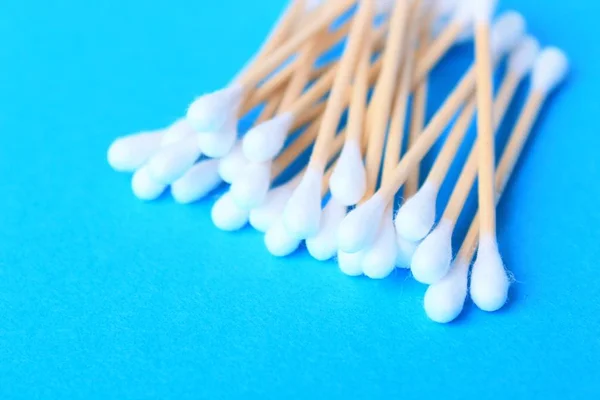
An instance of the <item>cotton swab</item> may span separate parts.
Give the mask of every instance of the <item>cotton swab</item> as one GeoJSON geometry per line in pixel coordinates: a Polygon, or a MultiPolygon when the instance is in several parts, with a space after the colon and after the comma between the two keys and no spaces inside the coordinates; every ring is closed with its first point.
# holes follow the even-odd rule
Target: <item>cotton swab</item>
{"type": "Polygon", "coordinates": [[[340,0],[328,4],[325,10],[317,15],[314,20],[271,53],[262,61],[232,84],[225,88],[199,97],[192,103],[188,109],[186,117],[197,132],[217,134],[230,131],[237,126],[238,113],[245,95],[263,79],[281,64],[305,43],[325,28],[335,19],[352,5],[353,0],[340,0]]]}
{"type": "Polygon", "coordinates": [[[495,164],[495,147],[493,122],[493,91],[492,60],[490,40],[490,23],[491,17],[490,0],[474,1],[476,70],[477,82],[477,133],[478,175],[478,198],[480,214],[480,231],[482,248],[481,255],[496,263],[501,263],[500,256],[497,251],[496,240],[496,216],[494,186],[495,164]]]}
{"type": "MultiPolygon", "coordinates": [[[[387,181],[399,161],[402,145],[409,96],[411,88],[418,35],[418,26],[421,19],[422,10],[418,0],[413,4],[412,19],[406,37],[404,61],[399,85],[397,90],[390,128],[388,135],[385,152],[382,179],[383,183],[387,181]]],[[[396,235],[393,222],[393,205],[389,205],[380,224],[379,231],[372,245],[366,250],[362,261],[364,274],[371,279],[382,279],[388,276],[395,268],[397,257],[396,235]]]]}
{"type": "Polygon", "coordinates": [[[345,106],[347,90],[355,70],[360,51],[362,47],[364,32],[372,26],[373,4],[367,0],[362,0],[359,5],[359,9],[349,36],[347,46],[342,56],[332,89],[328,99],[326,108],[317,138],[306,170],[300,183],[292,195],[285,208],[283,217],[285,225],[290,234],[299,239],[303,239],[314,236],[318,232],[321,212],[321,190],[320,186],[328,159],[327,155],[331,144],[334,139],[341,116],[345,106]]]}
{"type": "MultiPolygon", "coordinates": [[[[499,179],[496,183],[496,192],[502,192],[521,152],[525,142],[549,92],[553,90],[565,77],[568,69],[568,59],[559,49],[551,48],[545,50],[536,61],[532,82],[533,93],[526,105],[512,138],[507,145],[505,152],[507,156],[506,161],[498,166],[499,179]]],[[[481,309],[485,311],[496,311],[505,304],[509,285],[509,280],[500,257],[495,237],[480,232],[478,254],[472,269],[470,293],[474,303],[481,309]]],[[[480,224],[480,228],[487,226],[480,224]]],[[[484,215],[480,212],[480,218],[484,215]]]]}
{"type": "MultiPolygon", "coordinates": [[[[557,48],[547,48],[538,57],[533,71],[531,92],[508,142],[497,170],[496,181],[497,202],[499,200],[506,186],[534,123],[549,93],[555,89],[565,77],[568,69],[568,62],[566,56],[557,48]]],[[[447,323],[453,321],[462,311],[467,293],[467,285],[469,266],[476,248],[479,235],[479,221],[476,215],[450,271],[444,278],[427,289],[424,300],[424,308],[429,318],[438,323],[447,323]]],[[[485,268],[477,270],[474,265],[471,277],[471,295],[476,305],[483,309],[493,311],[505,305],[509,283],[503,265],[491,274],[485,268]]]]}
{"type": "Polygon", "coordinates": [[[263,203],[257,207],[250,210],[249,217],[249,222],[252,227],[258,231],[265,233],[270,227],[281,215],[286,204],[295,188],[299,182],[301,175],[297,175],[293,179],[286,183],[269,191],[263,203]]]}
{"type": "MultiPolygon", "coordinates": [[[[265,234],[264,241],[269,253],[276,257],[284,257],[289,255],[297,249],[301,243],[302,240],[295,235],[290,233],[282,217],[279,217],[268,229],[265,234]]],[[[325,174],[321,183],[322,196],[326,195],[332,170],[330,168],[325,174]]],[[[337,148],[339,150],[342,146],[342,141],[339,141],[337,148]]]]}
{"type": "MultiPolygon", "coordinates": [[[[455,224],[466,201],[469,192],[475,180],[477,168],[477,141],[464,167],[440,222],[436,228],[423,241],[417,248],[413,257],[411,268],[413,275],[417,281],[428,284],[434,283],[443,277],[450,267],[452,253],[451,240],[455,224]]],[[[424,232],[432,227],[435,219],[435,205],[439,188],[449,169],[452,161],[475,113],[475,100],[473,100],[458,119],[448,140],[430,173],[425,184],[419,194],[411,199],[405,214],[397,216],[397,229],[410,232],[414,234],[424,232]],[[412,209],[413,214],[419,215],[426,223],[411,232],[408,225],[411,221],[408,216],[412,209]],[[433,211],[422,211],[433,207],[433,211]]],[[[507,74],[497,96],[494,106],[494,130],[496,130],[502,121],[519,84],[532,67],[539,52],[539,46],[536,40],[532,38],[526,38],[511,56],[507,74]]]]}
{"type": "Polygon", "coordinates": [[[164,129],[133,134],[116,139],[109,148],[107,155],[109,165],[115,170],[119,172],[133,172],[144,164],[161,146],[162,138],[164,134],[164,129]]]}
{"type": "MultiPolygon", "coordinates": [[[[367,32],[352,90],[352,97],[349,112],[346,141],[332,174],[330,181],[330,187],[331,195],[334,200],[331,207],[323,211],[339,215],[337,204],[348,206],[356,204],[362,197],[366,190],[366,173],[363,162],[363,153],[361,149],[364,134],[366,109],[369,86],[369,71],[372,49],[370,41],[370,32],[367,32]]],[[[328,227],[332,225],[332,217],[328,217],[328,227]]],[[[325,236],[329,238],[329,232],[325,236]]]]}
{"type": "MultiPolygon", "coordinates": [[[[386,207],[393,199],[396,193],[405,182],[410,172],[432,147],[439,137],[455,113],[469,97],[475,88],[475,71],[472,67],[465,75],[437,112],[412,148],[407,152],[394,171],[392,179],[381,187],[374,196],[347,215],[340,228],[339,245],[341,250],[350,253],[357,252],[373,242],[377,231],[377,227],[369,222],[376,220],[380,220],[386,207]]],[[[494,27],[493,42],[494,54],[498,59],[517,43],[523,33],[522,18],[515,18],[514,13],[508,13],[498,19],[494,27]]]]}
{"type": "Polygon", "coordinates": [[[171,193],[175,201],[181,204],[188,204],[196,201],[204,197],[213,190],[217,188],[222,182],[218,172],[219,160],[212,159],[208,159],[200,162],[191,167],[185,174],[171,185],[171,193]]]}

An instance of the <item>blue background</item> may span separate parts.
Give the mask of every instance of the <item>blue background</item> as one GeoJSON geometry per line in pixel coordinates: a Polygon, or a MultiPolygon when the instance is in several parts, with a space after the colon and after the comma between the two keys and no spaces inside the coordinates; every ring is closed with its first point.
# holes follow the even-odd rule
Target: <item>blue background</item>
{"type": "MultiPolygon", "coordinates": [[[[556,45],[568,52],[573,66],[569,81],[547,104],[499,209],[499,236],[504,260],[517,277],[508,306],[496,314],[484,314],[469,303],[459,321],[443,327],[427,320],[421,304],[425,288],[400,270],[384,282],[348,278],[339,273],[334,263],[317,263],[302,250],[286,260],[269,257],[257,232],[222,233],[212,226],[209,215],[212,199],[189,206],[177,206],[168,195],[147,205],[132,196],[127,175],[110,171],[104,156],[113,137],[137,130],[164,126],[181,114],[194,95],[222,86],[254,51],[282,8],[283,0],[242,1],[176,0],[167,2],[131,0],[3,0],[0,8],[0,398],[221,398],[255,394],[273,399],[310,392],[318,397],[363,398],[402,396],[406,398],[501,398],[523,396],[530,398],[591,398],[600,393],[600,281],[598,277],[600,232],[598,147],[599,83],[597,1],[503,0],[502,8],[519,8],[542,43],[556,45]]],[[[469,49],[453,50],[451,60],[433,73],[432,111],[469,61],[469,49]]]]}

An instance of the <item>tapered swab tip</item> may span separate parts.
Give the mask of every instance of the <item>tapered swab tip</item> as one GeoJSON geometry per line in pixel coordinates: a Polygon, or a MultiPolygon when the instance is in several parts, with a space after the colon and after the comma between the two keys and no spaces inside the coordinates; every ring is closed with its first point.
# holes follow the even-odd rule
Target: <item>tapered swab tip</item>
{"type": "Polygon", "coordinates": [[[535,63],[533,71],[533,80],[532,82],[534,90],[542,91],[548,93],[560,84],[565,78],[569,69],[569,62],[565,53],[559,49],[554,47],[550,47],[543,50],[538,57],[535,63]]]}
{"type": "Polygon", "coordinates": [[[288,113],[284,113],[270,120],[258,125],[247,132],[243,140],[243,150],[247,159],[253,162],[264,162],[273,159],[281,150],[284,146],[285,141],[292,126],[294,119],[292,114],[288,113]]]}
{"type": "Polygon", "coordinates": [[[294,191],[287,204],[284,211],[283,218],[285,225],[290,234],[300,240],[312,237],[318,233],[320,225],[321,209],[321,190],[323,175],[322,171],[308,167],[305,172],[299,185],[294,191]]]}
{"type": "Polygon", "coordinates": [[[522,15],[514,11],[508,11],[499,16],[492,27],[491,36],[491,41],[492,57],[497,60],[517,46],[522,40],[526,30],[526,22],[522,15]]]}
{"type": "Polygon", "coordinates": [[[149,160],[147,165],[148,171],[155,181],[164,184],[170,184],[184,175],[185,172],[189,170],[200,156],[201,152],[197,144],[197,140],[193,135],[187,138],[164,147],[149,160]]]}
{"type": "Polygon", "coordinates": [[[510,284],[510,280],[507,274],[502,261],[495,238],[488,236],[483,236],[480,240],[477,257],[472,269],[471,280],[470,294],[473,301],[479,308],[485,311],[492,312],[500,309],[507,301],[510,284]]]}
{"type": "Polygon", "coordinates": [[[139,133],[118,138],[110,145],[107,154],[107,160],[109,164],[114,170],[122,172],[132,172],[141,167],[160,147],[161,141],[163,136],[163,132],[160,131],[156,132],[149,132],[139,133]]]}
{"type": "Polygon", "coordinates": [[[425,284],[432,284],[443,278],[447,273],[450,267],[452,258],[452,247],[451,242],[453,230],[453,224],[447,220],[442,220],[438,225],[418,246],[413,256],[411,266],[411,271],[416,280],[425,284]]]}
{"type": "Polygon", "coordinates": [[[198,132],[205,132],[218,133],[224,130],[228,130],[235,129],[237,122],[237,117],[243,94],[243,88],[235,84],[226,88],[201,96],[192,102],[187,110],[186,119],[191,126],[198,132]]]}
{"type": "Polygon", "coordinates": [[[240,207],[244,209],[249,210],[258,206],[264,201],[270,187],[271,179],[271,162],[252,164],[247,165],[244,171],[232,184],[230,190],[233,198],[240,207]]]}
{"type": "Polygon", "coordinates": [[[517,46],[510,55],[508,63],[508,68],[511,73],[520,78],[521,78],[531,71],[540,51],[540,46],[538,41],[534,38],[530,36],[526,36],[517,46]]]}
{"type": "Polygon", "coordinates": [[[280,218],[287,203],[293,191],[293,187],[287,184],[268,192],[264,202],[260,205],[250,211],[249,221],[253,228],[261,232],[266,232],[276,220],[280,218]]]}
{"type": "Polygon", "coordinates": [[[353,253],[347,253],[339,249],[337,254],[338,262],[338,266],[342,273],[349,276],[358,276],[362,275],[363,271],[362,267],[362,263],[364,256],[364,252],[362,251],[357,252],[353,253]]]}
{"type": "Polygon", "coordinates": [[[171,185],[171,193],[173,197],[178,203],[185,204],[191,203],[204,197],[218,186],[222,182],[218,172],[218,160],[205,160],[196,164],[180,178],[171,185]]]}
{"type": "Polygon", "coordinates": [[[221,230],[226,231],[235,231],[240,229],[245,226],[248,220],[248,212],[237,205],[228,191],[216,201],[211,210],[211,218],[215,226],[221,230]]]}
{"type": "Polygon", "coordinates": [[[393,221],[390,213],[389,218],[385,217],[382,223],[377,237],[374,243],[365,252],[363,260],[363,273],[368,277],[372,279],[382,279],[387,277],[394,271],[397,257],[397,246],[393,221]]]}
{"type": "Polygon", "coordinates": [[[428,287],[424,299],[424,308],[427,315],[432,321],[439,323],[448,323],[454,320],[459,316],[463,309],[467,293],[467,277],[468,265],[465,265],[461,262],[455,262],[450,273],[438,282],[428,287]]]}
{"type": "Polygon", "coordinates": [[[436,212],[436,201],[438,192],[438,188],[430,182],[426,182],[413,197],[410,198],[399,210],[396,216],[395,221],[396,229],[399,235],[408,240],[414,242],[420,241],[429,233],[435,222],[436,212]]]}
{"type": "Polygon", "coordinates": [[[277,257],[284,257],[289,255],[295,251],[299,247],[301,240],[297,239],[289,232],[281,219],[278,219],[268,230],[265,235],[264,242],[270,254],[277,257]]]}
{"type": "Polygon", "coordinates": [[[314,258],[320,261],[328,260],[335,256],[337,249],[337,233],[342,220],[346,214],[347,208],[332,197],[322,212],[320,228],[317,235],[306,240],[306,245],[309,252],[314,258]]]}
{"type": "Polygon", "coordinates": [[[338,244],[340,249],[345,252],[350,253],[358,252],[373,243],[378,231],[386,205],[384,201],[379,195],[375,195],[370,199],[350,212],[341,223],[338,235],[338,244]]]}
{"type": "Polygon", "coordinates": [[[132,178],[131,184],[134,195],[141,200],[149,201],[157,199],[165,191],[167,187],[166,185],[156,182],[149,173],[147,167],[144,166],[135,172],[132,178]]]}
{"type": "Polygon", "coordinates": [[[339,202],[344,205],[350,206],[357,204],[364,195],[366,188],[366,173],[363,162],[361,153],[360,144],[355,141],[349,141],[345,143],[330,179],[330,185],[331,195],[339,202]]]}
{"type": "Polygon", "coordinates": [[[496,0],[467,0],[471,3],[474,21],[477,23],[485,23],[490,21],[494,12],[496,4],[496,0]]]}

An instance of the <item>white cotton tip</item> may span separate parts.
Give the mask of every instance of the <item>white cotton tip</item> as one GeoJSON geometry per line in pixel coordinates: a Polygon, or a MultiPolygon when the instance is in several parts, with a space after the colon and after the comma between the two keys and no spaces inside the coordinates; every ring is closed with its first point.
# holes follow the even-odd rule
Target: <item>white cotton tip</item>
{"type": "Polygon", "coordinates": [[[236,83],[228,87],[199,97],[190,105],[187,111],[186,118],[190,125],[198,132],[210,132],[219,133],[233,126],[237,126],[237,122],[238,114],[243,96],[243,88],[236,83]]]}
{"type": "Polygon", "coordinates": [[[365,252],[361,251],[353,253],[348,253],[338,250],[337,254],[338,264],[339,269],[346,275],[351,276],[359,276],[363,274],[362,262],[365,252]]]}
{"type": "Polygon", "coordinates": [[[356,204],[361,200],[365,193],[367,184],[366,179],[366,173],[361,153],[360,144],[352,140],[345,143],[331,176],[329,185],[332,197],[345,206],[351,206],[356,204]]]}
{"type": "Polygon", "coordinates": [[[432,321],[439,323],[448,323],[454,320],[459,316],[463,309],[467,293],[468,268],[468,264],[465,264],[461,261],[456,261],[451,270],[443,279],[428,287],[424,299],[424,308],[427,315],[432,321]]]}
{"type": "Polygon", "coordinates": [[[526,23],[522,15],[514,11],[508,11],[499,16],[495,21],[492,27],[491,32],[490,44],[492,53],[492,57],[494,60],[498,60],[506,54],[514,49],[522,40],[525,34],[526,28],[526,23]]]}
{"type": "Polygon", "coordinates": [[[278,219],[266,232],[264,240],[266,247],[270,254],[277,257],[284,257],[289,255],[295,251],[299,246],[302,241],[298,239],[288,231],[282,219],[278,219]]]}
{"type": "Polygon", "coordinates": [[[293,114],[289,113],[285,113],[258,125],[248,131],[243,139],[243,150],[246,158],[252,162],[265,162],[274,159],[280,152],[284,146],[287,137],[292,127],[294,120],[293,114]]]}
{"type": "Polygon", "coordinates": [[[320,229],[317,235],[311,238],[306,239],[306,246],[311,256],[317,260],[324,261],[331,259],[337,254],[337,233],[342,220],[346,215],[347,207],[332,198],[331,198],[322,213],[320,229]]]}
{"type": "Polygon", "coordinates": [[[569,62],[565,53],[559,49],[554,47],[550,47],[543,50],[538,57],[535,63],[533,71],[532,86],[533,90],[541,91],[545,93],[549,93],[564,80],[568,72],[569,66],[569,62]]]}
{"type": "Polygon", "coordinates": [[[221,158],[227,155],[232,150],[237,140],[237,131],[234,129],[230,129],[217,133],[207,132],[197,133],[197,142],[199,147],[206,156],[212,158],[221,158]]]}
{"type": "Polygon", "coordinates": [[[368,277],[372,279],[383,279],[389,276],[395,268],[397,257],[397,247],[395,231],[391,211],[388,219],[386,216],[381,224],[379,232],[372,246],[368,247],[363,258],[363,273],[368,277]]]}
{"type": "Polygon", "coordinates": [[[454,226],[450,221],[443,219],[433,231],[420,243],[415,252],[411,264],[411,271],[415,279],[420,282],[426,284],[432,284],[443,278],[447,273],[450,267],[452,259],[452,237],[454,226]]]}
{"type": "Polygon", "coordinates": [[[149,173],[156,182],[168,185],[183,176],[194,164],[201,154],[200,148],[198,147],[196,138],[193,136],[190,137],[162,148],[152,157],[148,161],[147,165],[149,173]]]}
{"type": "Polygon", "coordinates": [[[167,185],[156,182],[151,176],[148,171],[147,166],[143,166],[134,173],[132,178],[131,185],[134,195],[141,200],[149,201],[157,199],[166,189],[167,185]]]}
{"type": "Polygon", "coordinates": [[[248,211],[242,209],[236,204],[231,195],[230,192],[227,192],[216,201],[211,210],[211,218],[215,226],[221,230],[226,231],[235,231],[241,229],[247,224],[249,215],[248,216],[248,211]]]}
{"type": "Polygon", "coordinates": [[[165,131],[164,135],[161,142],[161,146],[164,147],[188,138],[190,136],[195,134],[195,130],[193,128],[185,118],[181,118],[176,121],[169,126],[165,131]]]}
{"type": "Polygon", "coordinates": [[[323,177],[323,173],[308,166],[299,184],[294,191],[287,204],[284,210],[283,216],[283,220],[289,233],[298,239],[304,239],[312,237],[318,233],[320,225],[321,209],[321,189],[323,177]]]}
{"type": "Polygon", "coordinates": [[[520,79],[530,72],[539,54],[540,50],[539,42],[534,38],[530,36],[526,36],[516,47],[510,54],[508,64],[508,71],[520,79]]]}
{"type": "Polygon", "coordinates": [[[481,310],[491,312],[499,310],[507,301],[510,284],[510,280],[507,274],[500,256],[496,240],[494,237],[488,235],[480,238],[477,257],[472,269],[471,276],[470,294],[473,301],[481,310]]]}
{"type": "Polygon", "coordinates": [[[218,169],[221,179],[225,182],[230,184],[243,173],[244,169],[249,163],[243,152],[242,143],[238,141],[229,154],[220,159],[218,169]]]}
{"type": "Polygon", "coordinates": [[[400,236],[410,241],[415,242],[422,240],[431,230],[435,223],[436,213],[436,202],[439,189],[437,186],[427,181],[423,185],[414,196],[410,198],[401,206],[396,215],[395,220],[396,230],[400,236]]]}
{"type": "Polygon", "coordinates": [[[171,189],[171,193],[176,202],[183,204],[188,204],[196,201],[204,197],[222,183],[222,181],[218,173],[218,168],[219,162],[216,160],[204,160],[194,165],[180,178],[173,182],[171,189]]]}
{"type": "Polygon", "coordinates": [[[386,206],[385,202],[380,195],[376,194],[367,201],[353,210],[345,217],[340,226],[338,234],[338,245],[341,250],[348,253],[355,253],[365,248],[374,242],[378,232],[386,206]]]}
{"type": "Polygon", "coordinates": [[[231,185],[230,191],[235,202],[243,209],[250,210],[260,205],[264,200],[269,190],[271,183],[271,162],[255,163],[248,164],[240,175],[231,185]]]}
{"type": "Polygon", "coordinates": [[[472,0],[460,0],[456,6],[455,5],[454,11],[452,15],[452,23],[456,23],[466,27],[468,25],[470,25],[473,20],[473,5],[471,4],[472,0]]]}
{"type": "Polygon", "coordinates": [[[276,220],[281,218],[284,209],[296,186],[289,183],[269,191],[263,203],[250,211],[249,221],[252,227],[261,232],[265,232],[273,225],[276,220]]]}
{"type": "Polygon", "coordinates": [[[397,248],[397,252],[396,267],[404,269],[409,269],[415,252],[419,243],[410,241],[405,239],[401,235],[396,235],[397,248]]]}
{"type": "Polygon", "coordinates": [[[155,131],[153,132],[146,132],[138,133],[118,138],[110,145],[107,154],[107,159],[110,166],[115,170],[121,172],[133,172],[144,164],[155,152],[159,150],[161,141],[164,134],[164,131],[155,131]]]}
{"type": "Polygon", "coordinates": [[[474,21],[477,23],[485,23],[490,21],[494,12],[496,4],[496,0],[471,0],[470,3],[471,3],[474,21]]]}

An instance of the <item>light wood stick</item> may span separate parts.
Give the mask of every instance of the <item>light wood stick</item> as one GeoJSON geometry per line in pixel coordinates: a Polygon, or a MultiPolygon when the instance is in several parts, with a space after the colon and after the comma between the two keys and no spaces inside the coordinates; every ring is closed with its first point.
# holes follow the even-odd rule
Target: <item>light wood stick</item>
{"type": "Polygon", "coordinates": [[[347,45],[339,65],[338,72],[335,78],[327,104],[325,112],[315,144],[314,148],[309,161],[309,167],[319,171],[324,171],[326,167],[328,151],[335,136],[341,115],[345,107],[347,100],[347,91],[354,73],[359,55],[362,46],[364,32],[371,28],[374,11],[374,4],[369,0],[361,0],[349,37],[347,45]]]}
{"type": "Polygon", "coordinates": [[[420,21],[418,17],[419,8],[417,3],[412,13],[413,17],[410,26],[409,33],[406,38],[405,46],[406,50],[399,83],[395,97],[394,104],[384,159],[382,178],[383,182],[387,181],[394,170],[400,159],[405,129],[406,117],[409,97],[411,89],[415,61],[417,53],[416,45],[417,43],[417,34],[420,21]]]}
{"type": "Polygon", "coordinates": [[[429,73],[454,44],[464,28],[464,24],[452,20],[446,27],[435,39],[430,45],[425,53],[420,57],[415,70],[413,81],[413,88],[415,88],[429,73]]]}
{"type": "Polygon", "coordinates": [[[302,18],[305,14],[306,5],[304,0],[293,0],[286,8],[286,9],[275,24],[264,43],[255,55],[245,65],[231,82],[236,82],[252,72],[265,58],[289,38],[296,25],[302,18]]]}
{"type": "MultiPolygon", "coordinates": [[[[285,66],[272,77],[250,94],[241,109],[240,116],[242,116],[261,103],[268,99],[273,93],[281,88],[291,77],[294,71],[296,60],[285,66]]],[[[319,81],[324,80],[320,83],[327,88],[321,95],[331,88],[336,75],[339,63],[337,62],[326,66],[314,69],[311,71],[311,80],[319,78],[319,81]]],[[[387,31],[387,24],[383,24],[373,32],[372,40],[373,52],[379,51],[384,46],[385,38],[387,31]]],[[[380,60],[373,66],[374,70],[370,71],[369,77],[377,76],[381,67],[380,60]]],[[[329,44],[320,49],[319,54],[332,46],[329,44]]]]}
{"type": "Polygon", "coordinates": [[[365,129],[365,115],[367,106],[369,85],[369,72],[371,64],[371,55],[372,51],[371,32],[367,31],[365,34],[365,38],[352,88],[347,126],[348,131],[346,137],[347,142],[355,142],[361,145],[365,129]]]}
{"type": "Polygon", "coordinates": [[[401,160],[390,177],[389,181],[384,182],[378,192],[383,198],[388,203],[393,200],[395,194],[405,182],[410,172],[422,159],[441,135],[453,116],[457,111],[465,102],[473,92],[475,85],[475,72],[471,67],[453,91],[446,99],[444,103],[433,117],[417,141],[401,160]]]}
{"type": "Polygon", "coordinates": [[[318,14],[312,24],[308,24],[306,28],[297,33],[279,47],[249,72],[239,79],[238,84],[242,87],[248,90],[257,85],[269,74],[284,62],[306,42],[312,38],[322,30],[327,28],[336,18],[350,7],[354,2],[354,0],[338,0],[335,2],[330,2],[326,10],[318,14]]]}
{"type": "MultiPolygon", "coordinates": [[[[530,134],[534,123],[538,116],[545,100],[545,96],[540,92],[535,92],[530,95],[506,146],[497,169],[495,182],[496,204],[498,203],[503,193],[514,170],[514,168],[521,154],[526,141],[530,134]]],[[[479,211],[475,216],[470,226],[469,230],[456,258],[467,268],[472,259],[478,244],[480,221],[479,223],[479,211]]]]}
{"type": "MultiPolygon", "coordinates": [[[[464,165],[457,182],[454,188],[442,217],[445,220],[456,223],[462,211],[477,176],[478,166],[478,143],[479,139],[477,139],[464,165]]],[[[516,75],[509,73],[505,78],[498,93],[494,106],[494,131],[498,128],[507,110],[517,88],[520,80],[516,75]]],[[[436,159],[436,164],[430,173],[431,178],[439,187],[445,177],[452,161],[450,156],[443,156],[436,159]]],[[[468,124],[463,123],[463,127],[456,129],[468,129],[468,124]]],[[[450,138],[454,135],[454,131],[449,138],[449,143],[453,142],[450,138]]],[[[449,150],[448,154],[457,152],[455,150],[449,150]]],[[[449,144],[449,149],[453,144],[449,144]]]]}
{"type": "MultiPolygon", "coordinates": [[[[408,144],[407,148],[410,148],[416,141],[425,126],[427,98],[428,98],[428,83],[427,76],[424,76],[420,83],[418,84],[413,96],[411,118],[409,129],[408,144]]],[[[418,54],[421,58],[426,54],[431,43],[431,29],[432,21],[434,17],[433,13],[430,13],[424,17],[424,23],[419,35],[419,48],[418,54]]],[[[420,175],[420,169],[417,165],[409,175],[404,187],[404,198],[407,199],[413,196],[417,191],[419,187],[420,175]]]]}
{"type": "Polygon", "coordinates": [[[278,157],[274,160],[272,172],[274,176],[278,176],[314,143],[318,133],[320,118],[319,118],[304,131],[301,135],[282,151],[278,157]]]}
{"type": "Polygon", "coordinates": [[[478,195],[480,214],[480,234],[496,234],[496,215],[494,194],[495,152],[493,109],[493,72],[490,39],[490,25],[488,21],[476,23],[475,45],[476,49],[477,100],[478,110],[477,116],[478,142],[478,195]]]}
{"type": "Polygon", "coordinates": [[[404,52],[407,27],[410,13],[410,2],[401,1],[396,4],[391,16],[390,31],[385,48],[381,73],[377,82],[371,103],[368,110],[369,138],[366,157],[367,195],[371,195],[375,190],[380,170],[384,143],[398,74],[401,64],[401,58],[404,52]]]}

